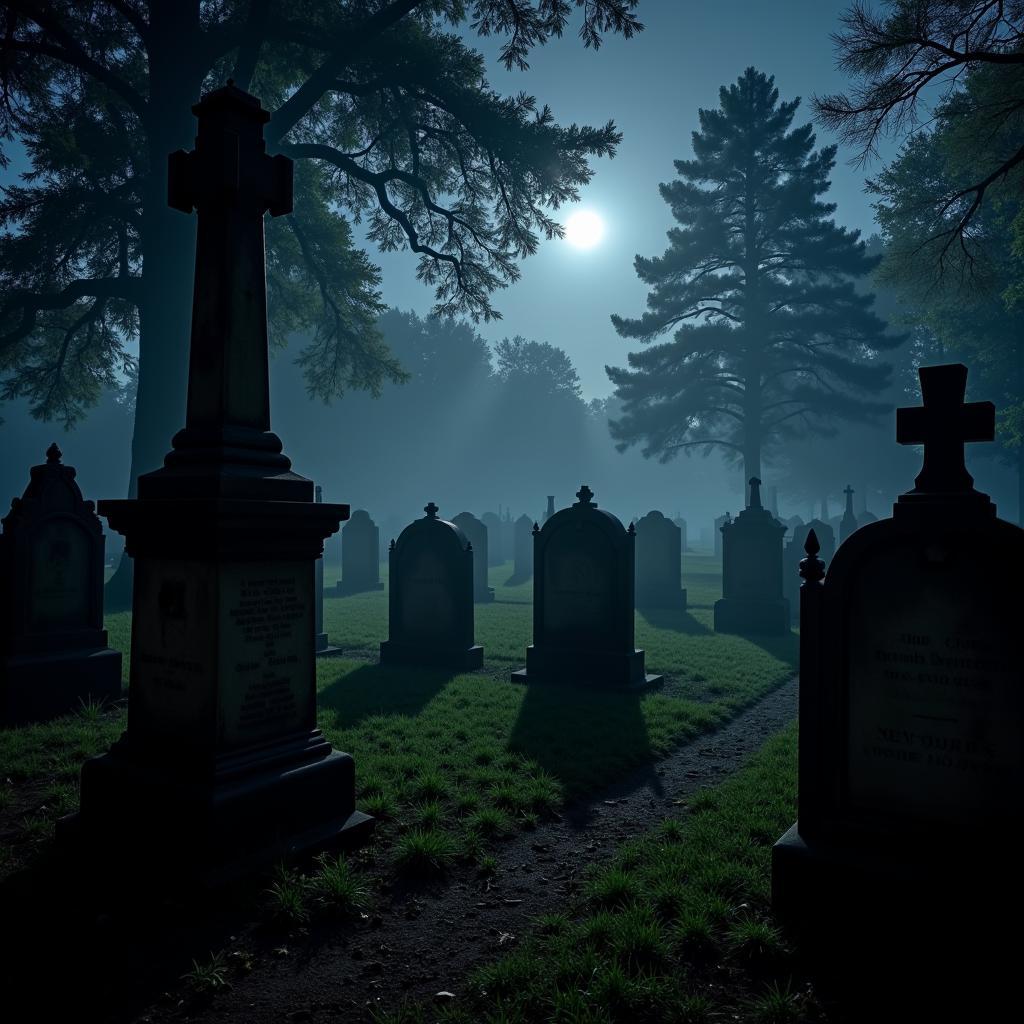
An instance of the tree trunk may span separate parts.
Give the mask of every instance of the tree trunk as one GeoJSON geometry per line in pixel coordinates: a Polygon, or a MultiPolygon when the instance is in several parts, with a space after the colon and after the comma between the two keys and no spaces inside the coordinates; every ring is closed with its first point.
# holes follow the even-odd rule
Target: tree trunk
{"type": "MultiPolygon", "coordinates": [[[[192,149],[196,125],[190,106],[199,100],[203,70],[189,65],[183,56],[197,51],[198,11],[191,26],[181,15],[185,6],[153,4],[154,46],[150,56],[150,114],[146,128],[150,166],[144,193],[140,228],[142,263],[139,315],[139,366],[128,497],[136,497],[138,476],[160,468],[174,434],[184,426],[196,235],[196,219],[169,208],[167,201],[167,156],[176,149],[192,149]]],[[[105,588],[105,609],[112,612],[132,607],[132,561],[125,554],[105,588]]]]}

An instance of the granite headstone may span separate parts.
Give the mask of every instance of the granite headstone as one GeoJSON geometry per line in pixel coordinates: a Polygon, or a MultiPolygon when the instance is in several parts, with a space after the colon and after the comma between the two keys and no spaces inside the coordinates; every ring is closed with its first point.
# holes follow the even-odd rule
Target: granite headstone
{"type": "Polygon", "coordinates": [[[453,517],[452,522],[462,530],[472,546],[474,574],[474,602],[479,603],[491,603],[494,599],[494,590],[488,586],[488,565],[489,542],[487,527],[473,513],[463,512],[453,517]]]}
{"type": "Polygon", "coordinates": [[[380,531],[366,510],[356,510],[341,529],[342,576],[336,587],[336,592],[339,596],[369,591],[382,590],[384,586],[380,579],[379,563],[380,531]]]}
{"type": "Polygon", "coordinates": [[[637,608],[686,610],[686,590],[681,587],[682,543],[682,531],[659,511],[651,511],[635,523],[635,565],[636,569],[635,600],[637,608]]]}

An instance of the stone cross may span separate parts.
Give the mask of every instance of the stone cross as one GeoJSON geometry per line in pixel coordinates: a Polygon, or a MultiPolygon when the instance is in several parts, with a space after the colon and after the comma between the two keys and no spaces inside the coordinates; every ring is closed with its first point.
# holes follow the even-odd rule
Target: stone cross
{"type": "Polygon", "coordinates": [[[429,518],[437,518],[437,512],[439,511],[439,507],[432,501],[423,508],[429,518]]]}
{"type": "Polygon", "coordinates": [[[966,469],[964,458],[964,443],[994,440],[995,412],[992,402],[963,403],[968,369],[963,363],[919,368],[923,406],[897,409],[896,439],[899,444],[924,444],[924,456],[922,470],[915,479],[915,493],[952,493],[973,491],[973,479],[966,469]]]}
{"type": "Polygon", "coordinates": [[[851,485],[849,483],[843,492],[846,497],[846,514],[853,516],[852,497],[855,492],[851,485]]]}
{"type": "Polygon", "coordinates": [[[235,87],[230,78],[226,86],[208,94],[191,109],[199,120],[195,150],[171,153],[168,165],[168,199],[170,206],[187,213],[199,211],[186,426],[192,444],[208,442],[223,432],[223,444],[233,444],[232,433],[265,432],[270,430],[264,229],[264,212],[277,216],[292,212],[292,162],[287,157],[266,155],[262,129],[271,117],[256,98],[235,87]]]}
{"type": "Polygon", "coordinates": [[[592,501],[593,497],[593,493],[589,487],[585,484],[583,484],[578,492],[576,492],[576,495],[579,500],[579,504],[588,506],[596,504],[592,501]]]}

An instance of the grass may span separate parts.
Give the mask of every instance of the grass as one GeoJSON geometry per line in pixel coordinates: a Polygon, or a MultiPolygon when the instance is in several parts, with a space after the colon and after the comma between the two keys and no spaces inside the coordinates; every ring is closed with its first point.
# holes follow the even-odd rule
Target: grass
{"type": "MultiPolygon", "coordinates": [[[[720,589],[720,567],[711,557],[686,555],[684,581],[690,594],[688,611],[636,614],[637,643],[646,649],[648,670],[665,674],[668,681],[661,690],[639,694],[511,684],[506,673],[523,663],[532,628],[531,583],[505,588],[512,566],[492,568],[489,579],[499,599],[476,609],[477,640],[485,645],[485,671],[471,674],[392,669],[352,658],[321,659],[317,664],[321,728],[335,746],[355,756],[359,807],[379,819],[379,841],[400,871],[416,874],[432,861],[414,854],[425,835],[452,849],[446,857],[479,855],[491,843],[514,828],[530,828],[572,799],[598,790],[638,765],[665,756],[675,745],[717,727],[791,676],[796,660],[796,637],[746,639],[712,632],[712,607],[720,589]],[[407,856],[393,857],[401,840],[416,833],[402,848],[407,856]]],[[[75,808],[81,761],[106,749],[125,726],[124,710],[89,707],[53,722],[0,732],[0,810],[16,837],[0,866],[0,877],[32,858],[55,818],[75,808]]],[[[375,659],[380,641],[387,636],[387,593],[382,591],[325,600],[325,623],[333,642],[366,659],[375,659]]],[[[110,642],[124,651],[127,673],[130,615],[121,613],[106,618],[110,642]]],[[[325,574],[329,585],[338,575],[330,564],[325,574]]]]}
{"type": "MultiPolygon", "coordinates": [[[[741,772],[727,781],[682,822],[671,820],[620,850],[612,863],[593,872],[580,897],[562,913],[540,916],[518,950],[474,972],[446,1019],[450,1024],[562,1022],[694,1022],[740,1020],[779,1024],[797,1024],[820,1019],[820,1010],[808,988],[799,984],[790,952],[769,917],[770,837],[779,837],[791,823],[796,813],[796,725],[769,741],[741,772]]],[[[390,1024],[417,1019],[417,1008],[406,1006],[396,1015],[380,1018],[390,1024]]]]}

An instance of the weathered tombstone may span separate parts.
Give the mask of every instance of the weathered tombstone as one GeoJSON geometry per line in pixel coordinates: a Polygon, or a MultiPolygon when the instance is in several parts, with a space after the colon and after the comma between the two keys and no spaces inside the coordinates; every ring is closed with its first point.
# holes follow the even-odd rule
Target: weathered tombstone
{"type": "Polygon", "coordinates": [[[722,516],[715,518],[713,530],[714,548],[714,555],[717,559],[722,557],[722,528],[727,524],[731,522],[731,515],[727,512],[722,516]]]}
{"type": "MultiPolygon", "coordinates": [[[[316,560],[315,568],[314,603],[315,614],[314,635],[314,649],[316,657],[327,657],[341,653],[341,648],[330,644],[323,621],[324,573],[324,554],[316,560]]],[[[315,502],[322,503],[322,485],[315,485],[315,502]]]]}
{"type": "Polygon", "coordinates": [[[820,548],[820,555],[826,567],[830,564],[835,552],[835,540],[831,526],[817,519],[812,519],[808,523],[794,526],[792,536],[784,546],[783,567],[783,593],[789,604],[791,621],[795,622],[799,620],[799,603],[800,585],[799,566],[805,555],[805,546],[808,535],[813,530],[820,548]]]}
{"type": "Polygon", "coordinates": [[[534,528],[534,569],[533,644],[527,648],[527,667],[512,673],[512,679],[525,682],[566,683],[598,688],[630,689],[658,683],[663,677],[644,673],[644,652],[634,648],[634,530],[627,531],[616,517],[598,508],[587,485],[582,485],[575,505],[557,512],[540,529],[534,528]]]}
{"type": "Polygon", "coordinates": [[[680,536],[681,552],[684,553],[689,550],[687,534],[687,526],[686,521],[678,514],[672,521],[676,527],[680,530],[680,536]]]}
{"type": "Polygon", "coordinates": [[[739,514],[734,522],[723,524],[723,597],[714,605],[714,627],[717,632],[748,634],[781,634],[789,631],[790,623],[788,603],[783,596],[782,566],[783,538],[787,528],[762,507],[760,496],[760,480],[754,476],[750,481],[750,505],[739,514]]]}
{"type": "Polygon", "coordinates": [[[992,955],[1016,956],[1004,928],[1022,910],[1018,845],[1012,840],[1024,817],[1024,691],[1019,644],[1020,602],[1014,596],[1024,573],[1024,530],[998,518],[988,496],[976,491],[964,462],[964,442],[993,439],[994,407],[986,401],[963,405],[967,367],[956,365],[920,368],[923,407],[897,410],[896,437],[900,444],[924,444],[923,467],[912,490],[900,496],[890,518],[863,527],[838,548],[826,576],[812,536],[801,569],[799,819],[773,849],[772,901],[777,915],[838,965],[852,955],[857,987],[882,970],[919,1009],[934,997],[946,1005],[959,981],[972,1008],[1002,974],[992,955]],[[908,961],[918,960],[927,984],[907,980],[908,961]],[[888,927],[896,911],[900,927],[888,927]]]}
{"type": "Polygon", "coordinates": [[[356,510],[341,529],[342,576],[336,587],[336,594],[340,596],[369,591],[382,590],[383,584],[380,579],[379,562],[380,531],[366,510],[356,510]]]}
{"type": "Polygon", "coordinates": [[[491,567],[503,565],[507,558],[503,542],[502,521],[496,513],[486,512],[479,518],[487,530],[488,550],[488,565],[491,567]]]}
{"type": "Polygon", "coordinates": [[[30,468],[30,481],[22,497],[13,500],[0,532],[0,724],[11,725],[43,720],[74,711],[89,702],[111,702],[121,697],[121,653],[108,648],[103,622],[104,537],[93,503],[82,499],[74,468],[61,463],[62,453],[55,443],[46,451],[46,463],[30,468]]]}
{"type": "Polygon", "coordinates": [[[782,521],[783,521],[792,536],[796,529],[804,524],[803,519],[798,515],[793,515],[782,521]]]}
{"type": "Polygon", "coordinates": [[[635,603],[638,608],[659,608],[684,610],[686,606],[686,590],[681,587],[682,531],[659,511],[651,511],[635,523],[635,603]]]}
{"type": "Polygon", "coordinates": [[[468,539],[472,547],[474,574],[474,602],[479,603],[491,603],[494,599],[494,590],[488,586],[488,554],[489,548],[487,527],[470,512],[463,512],[453,517],[452,522],[461,529],[468,539]]]}
{"type": "Polygon", "coordinates": [[[844,513],[840,521],[839,528],[840,543],[843,543],[858,527],[858,521],[853,510],[853,497],[854,491],[852,487],[848,484],[844,491],[846,501],[844,513]]]}
{"type": "Polygon", "coordinates": [[[426,516],[411,523],[390,546],[389,562],[389,639],[381,644],[381,665],[408,665],[445,668],[462,671],[480,668],[483,660],[483,647],[474,643],[474,559],[469,539],[456,524],[437,518],[438,507],[432,502],[425,507],[426,516]]]}
{"type": "Polygon", "coordinates": [[[534,524],[530,517],[524,514],[515,521],[514,528],[514,570],[513,575],[508,582],[509,586],[524,582],[533,575],[533,553],[534,547],[533,534],[534,524]]]}
{"type": "Polygon", "coordinates": [[[313,482],[294,473],[270,424],[263,217],[291,212],[291,160],[266,155],[262,127],[270,118],[257,99],[228,83],[192,108],[199,121],[196,150],[169,156],[169,202],[182,211],[199,210],[186,426],[174,438],[163,468],[138,478],[138,499],[101,501],[98,509],[126,539],[127,553],[134,558],[133,630],[127,730],[106,754],[86,761],[82,769],[80,814],[62,823],[62,835],[98,864],[173,864],[173,872],[216,880],[303,849],[364,837],[373,820],[355,810],[354,764],[350,755],[335,751],[317,727],[314,580],[324,541],[348,514],[347,505],[315,503],[313,482]]]}

